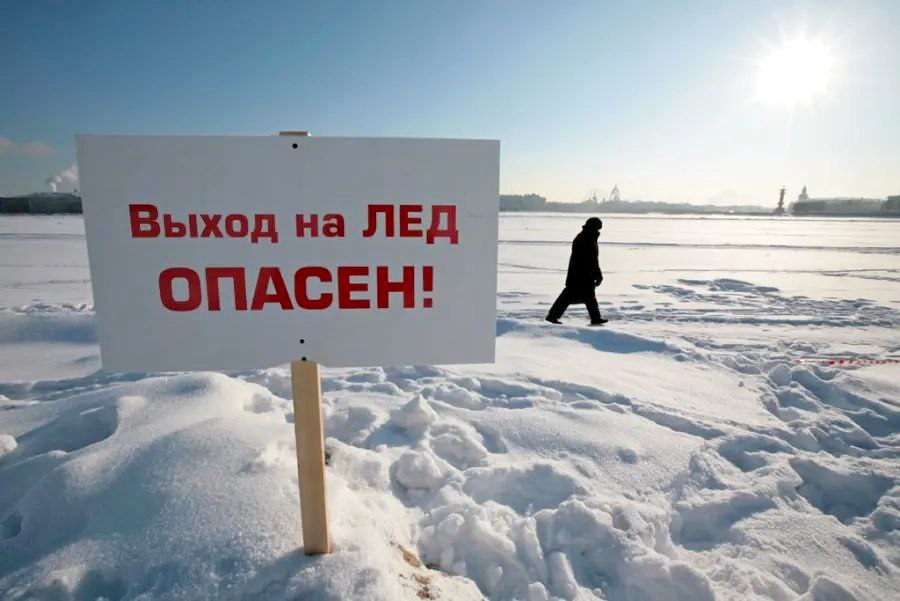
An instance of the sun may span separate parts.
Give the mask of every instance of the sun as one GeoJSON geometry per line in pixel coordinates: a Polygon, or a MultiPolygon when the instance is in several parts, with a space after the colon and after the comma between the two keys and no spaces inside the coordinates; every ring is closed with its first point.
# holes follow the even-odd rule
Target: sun
{"type": "Polygon", "coordinates": [[[778,44],[769,44],[765,52],[755,63],[757,68],[756,87],[756,99],[765,104],[776,107],[793,108],[797,106],[810,104],[817,98],[827,94],[833,81],[835,64],[831,48],[821,38],[799,35],[793,38],[784,39],[778,44]]]}

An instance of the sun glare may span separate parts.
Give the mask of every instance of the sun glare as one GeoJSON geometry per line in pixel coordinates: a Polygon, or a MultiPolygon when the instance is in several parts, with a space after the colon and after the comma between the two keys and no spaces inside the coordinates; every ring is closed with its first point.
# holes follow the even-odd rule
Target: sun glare
{"type": "Polygon", "coordinates": [[[790,108],[800,105],[809,104],[817,98],[828,93],[834,74],[834,62],[831,50],[821,39],[802,36],[783,40],[779,44],[770,46],[762,57],[757,60],[756,98],[761,102],[774,106],[790,108]]]}

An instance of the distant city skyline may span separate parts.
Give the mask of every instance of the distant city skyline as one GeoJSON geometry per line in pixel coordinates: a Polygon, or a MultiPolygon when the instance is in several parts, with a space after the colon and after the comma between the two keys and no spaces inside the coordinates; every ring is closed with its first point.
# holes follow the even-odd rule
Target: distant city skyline
{"type": "Polygon", "coordinates": [[[0,196],[74,187],[74,138],[75,133],[267,134],[286,129],[310,129],[314,135],[354,135],[495,138],[501,140],[501,193],[536,193],[554,201],[582,201],[595,191],[602,199],[617,184],[623,198],[675,202],[775,205],[781,185],[794,200],[805,184],[811,196],[883,197],[900,192],[900,6],[893,1],[717,2],[646,2],[631,6],[594,2],[350,2],[337,5],[288,2],[106,2],[54,3],[39,1],[0,3],[0,52],[6,59],[0,79],[0,196]]]}

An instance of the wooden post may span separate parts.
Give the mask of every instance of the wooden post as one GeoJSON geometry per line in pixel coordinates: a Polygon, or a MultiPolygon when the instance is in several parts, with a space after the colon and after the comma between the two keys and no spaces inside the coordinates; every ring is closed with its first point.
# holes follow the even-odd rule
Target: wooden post
{"type": "Polygon", "coordinates": [[[304,359],[291,361],[291,371],[295,432],[304,552],[308,555],[317,554],[326,554],[330,552],[330,542],[327,518],[325,479],[325,463],[320,372],[318,363],[304,359]]]}
{"type": "MultiPolygon", "coordinates": [[[[301,521],[304,544],[304,552],[308,555],[330,553],[330,541],[327,517],[323,421],[321,405],[321,385],[319,365],[313,361],[307,361],[305,357],[291,362],[291,370],[295,433],[301,513],[301,521]]],[[[278,135],[306,137],[311,134],[307,131],[281,131],[278,135]]]]}

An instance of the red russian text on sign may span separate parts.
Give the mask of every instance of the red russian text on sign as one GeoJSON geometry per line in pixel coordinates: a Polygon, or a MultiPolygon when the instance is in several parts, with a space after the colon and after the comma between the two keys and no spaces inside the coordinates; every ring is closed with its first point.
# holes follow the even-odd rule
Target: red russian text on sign
{"type": "Polygon", "coordinates": [[[285,310],[325,310],[335,305],[341,309],[388,309],[399,306],[405,309],[433,308],[433,266],[403,265],[398,274],[385,264],[372,269],[367,266],[339,266],[333,271],[321,266],[303,266],[286,278],[278,267],[263,266],[254,275],[252,297],[248,299],[248,285],[247,270],[242,267],[207,267],[202,274],[188,267],[173,267],[163,270],[158,277],[161,304],[168,310],[179,312],[201,310],[205,291],[206,311],[218,311],[233,306],[236,311],[260,311],[272,306],[285,310]],[[222,281],[229,279],[232,301],[223,303],[222,281]],[[421,302],[417,304],[417,296],[421,296],[421,302]]]}
{"type": "Polygon", "coordinates": [[[426,244],[434,244],[438,238],[447,238],[454,245],[458,244],[459,233],[457,228],[456,213],[456,205],[432,205],[430,213],[430,224],[424,231],[416,226],[423,225],[423,205],[409,205],[373,204],[367,206],[367,225],[361,234],[366,238],[374,237],[382,230],[384,237],[389,238],[395,237],[395,232],[399,229],[399,237],[426,237],[426,244]]]}
{"type": "Polygon", "coordinates": [[[154,204],[129,204],[129,217],[132,238],[244,238],[249,237],[251,242],[255,244],[264,239],[268,239],[272,243],[278,243],[278,236],[274,214],[269,213],[252,215],[252,220],[246,215],[236,213],[224,215],[220,214],[190,214],[182,221],[177,220],[172,214],[166,213],[160,215],[159,209],[154,204]]]}

